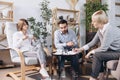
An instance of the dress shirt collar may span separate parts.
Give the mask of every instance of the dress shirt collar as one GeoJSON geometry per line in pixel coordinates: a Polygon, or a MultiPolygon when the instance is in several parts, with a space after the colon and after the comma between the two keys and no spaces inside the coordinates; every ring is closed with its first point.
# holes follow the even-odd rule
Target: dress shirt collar
{"type": "Polygon", "coordinates": [[[100,29],[101,34],[103,35],[109,24],[108,22],[107,25],[106,23],[102,29],[100,29]]]}
{"type": "MultiPolygon", "coordinates": [[[[69,30],[66,30],[68,31],[64,34],[69,34],[69,30]]],[[[63,35],[62,31],[60,31],[61,35],[63,35]]]]}

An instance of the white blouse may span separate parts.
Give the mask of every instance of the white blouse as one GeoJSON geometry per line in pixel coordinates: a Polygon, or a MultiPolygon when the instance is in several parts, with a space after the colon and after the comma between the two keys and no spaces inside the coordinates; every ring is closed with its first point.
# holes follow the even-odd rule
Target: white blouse
{"type": "Polygon", "coordinates": [[[21,50],[22,52],[27,51],[31,51],[33,46],[32,45],[32,37],[34,37],[29,34],[26,34],[30,37],[27,39],[23,40],[24,35],[23,32],[19,31],[13,34],[13,48],[17,48],[21,50]]]}

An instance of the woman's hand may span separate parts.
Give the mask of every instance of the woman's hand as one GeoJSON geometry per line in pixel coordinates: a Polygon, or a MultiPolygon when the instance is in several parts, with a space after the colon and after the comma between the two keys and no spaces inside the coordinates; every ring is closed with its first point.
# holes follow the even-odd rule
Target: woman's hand
{"type": "Polygon", "coordinates": [[[34,40],[38,40],[37,39],[34,35],[32,39],[34,40]]]}
{"type": "Polygon", "coordinates": [[[33,34],[32,36],[30,33],[29,38],[33,40],[37,40],[37,39],[33,34]]]}
{"type": "Polygon", "coordinates": [[[85,50],[82,48],[73,48],[72,51],[75,52],[81,52],[85,50]]]}
{"type": "Polygon", "coordinates": [[[90,51],[85,57],[86,58],[90,58],[90,55],[93,54],[94,54],[94,50],[90,51]]]}
{"type": "Polygon", "coordinates": [[[85,57],[85,58],[89,58],[91,54],[92,53],[88,53],[85,57]]]}
{"type": "Polygon", "coordinates": [[[26,34],[23,38],[23,40],[26,40],[28,37],[26,34]]]}

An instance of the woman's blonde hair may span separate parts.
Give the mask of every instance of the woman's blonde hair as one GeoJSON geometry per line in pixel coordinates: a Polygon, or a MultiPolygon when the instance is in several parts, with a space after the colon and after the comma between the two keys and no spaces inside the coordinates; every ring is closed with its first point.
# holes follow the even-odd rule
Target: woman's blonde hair
{"type": "Polygon", "coordinates": [[[92,16],[92,18],[96,18],[97,22],[99,23],[106,24],[108,22],[108,18],[106,14],[103,10],[99,10],[95,12],[92,16]]]}
{"type": "Polygon", "coordinates": [[[26,19],[20,19],[17,24],[17,30],[20,31],[22,30],[24,25],[28,25],[28,23],[26,19]]]}

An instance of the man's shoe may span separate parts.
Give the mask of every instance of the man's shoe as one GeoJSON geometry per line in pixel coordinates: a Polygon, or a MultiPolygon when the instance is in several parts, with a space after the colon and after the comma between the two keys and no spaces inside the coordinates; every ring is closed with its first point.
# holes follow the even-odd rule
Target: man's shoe
{"type": "Polygon", "coordinates": [[[72,72],[72,77],[75,77],[73,78],[77,77],[76,78],[80,76],[79,75],[77,71],[76,73],[73,69],[72,72]]]}
{"type": "Polygon", "coordinates": [[[76,72],[72,70],[72,80],[80,80],[79,77],[79,76],[78,72],[76,72]]]}
{"type": "Polygon", "coordinates": [[[61,77],[64,78],[66,78],[66,74],[64,69],[61,73],[61,77]]]}

